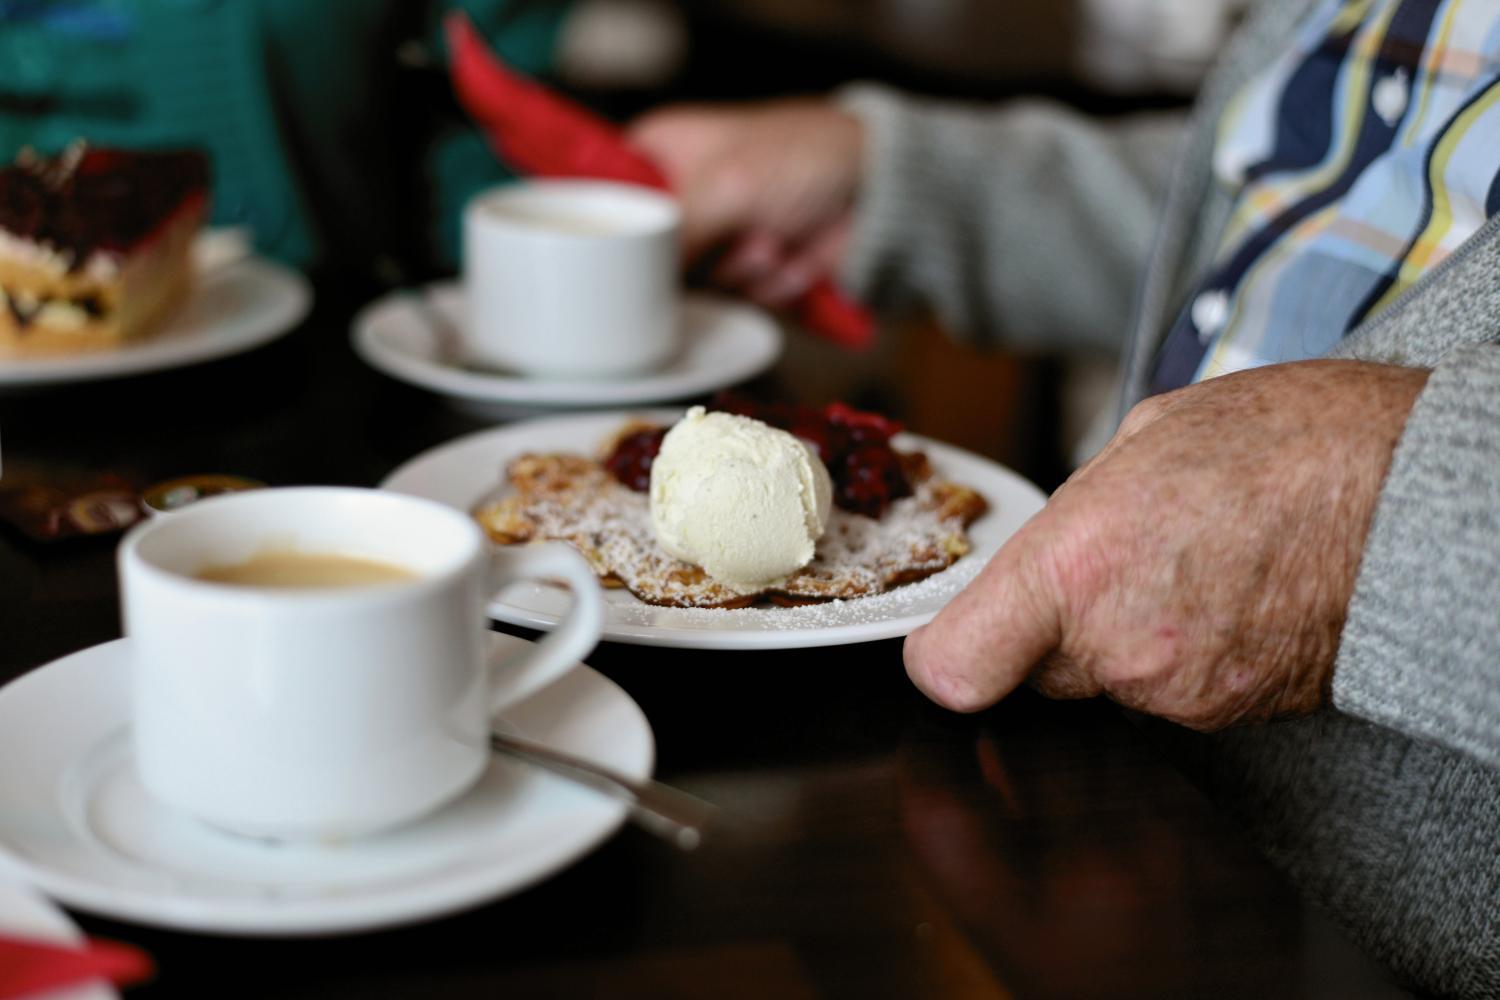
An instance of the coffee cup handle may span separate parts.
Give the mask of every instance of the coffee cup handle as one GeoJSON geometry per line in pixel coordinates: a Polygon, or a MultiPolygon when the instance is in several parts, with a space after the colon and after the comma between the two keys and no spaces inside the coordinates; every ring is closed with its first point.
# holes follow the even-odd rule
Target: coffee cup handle
{"type": "Polygon", "coordinates": [[[490,708],[492,715],[532,694],[561,677],[594,648],[603,629],[603,593],[588,563],[569,544],[557,542],[538,545],[496,547],[491,554],[488,595],[494,595],[504,586],[519,579],[534,578],[556,579],[567,583],[572,599],[567,613],[556,627],[529,649],[492,666],[490,677],[490,708]]]}

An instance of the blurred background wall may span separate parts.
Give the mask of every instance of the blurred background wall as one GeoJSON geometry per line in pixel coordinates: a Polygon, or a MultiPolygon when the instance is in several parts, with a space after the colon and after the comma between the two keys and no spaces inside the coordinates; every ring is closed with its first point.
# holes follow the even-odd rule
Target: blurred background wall
{"type": "Polygon", "coordinates": [[[762,96],[830,85],[855,76],[874,76],[931,93],[986,97],[1042,88],[1086,98],[1137,101],[1190,95],[1228,31],[1250,0],[1051,0],[1042,4],[1005,0],[581,0],[565,26],[562,73],[577,84],[602,90],[667,88],[730,96],[762,96]]]}

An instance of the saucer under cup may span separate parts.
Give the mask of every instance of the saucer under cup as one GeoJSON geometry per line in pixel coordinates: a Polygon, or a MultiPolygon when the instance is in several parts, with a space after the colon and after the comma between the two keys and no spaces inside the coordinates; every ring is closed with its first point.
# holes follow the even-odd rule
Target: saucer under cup
{"type": "MultiPolygon", "coordinates": [[[[358,839],[273,844],[225,834],[161,803],[141,787],[132,758],[129,692],[135,658],[128,638],[96,646],[43,666],[0,689],[0,802],[0,868],[73,908],[117,919],[205,933],[287,936],[343,933],[414,923],[489,902],[545,878],[598,845],[626,819],[624,803],[519,761],[492,754],[485,770],[463,795],[418,820],[358,839]]],[[[650,777],[654,755],[652,731],[639,706],[612,682],[580,663],[556,682],[507,708],[500,722],[506,729],[642,781],[650,777]]],[[[486,641],[488,660],[496,664],[524,652],[530,642],[491,631],[486,641]]]]}

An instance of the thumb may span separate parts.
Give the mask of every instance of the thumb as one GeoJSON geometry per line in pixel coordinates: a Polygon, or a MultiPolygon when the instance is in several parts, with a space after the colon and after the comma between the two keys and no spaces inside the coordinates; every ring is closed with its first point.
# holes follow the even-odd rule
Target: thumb
{"type": "Polygon", "coordinates": [[[904,647],[905,667],[914,684],[937,704],[959,712],[974,712],[991,706],[1023,682],[1036,664],[1061,642],[1061,617],[1056,599],[1039,569],[1038,548],[1024,529],[994,556],[986,568],[927,625],[908,635],[904,647]]]}

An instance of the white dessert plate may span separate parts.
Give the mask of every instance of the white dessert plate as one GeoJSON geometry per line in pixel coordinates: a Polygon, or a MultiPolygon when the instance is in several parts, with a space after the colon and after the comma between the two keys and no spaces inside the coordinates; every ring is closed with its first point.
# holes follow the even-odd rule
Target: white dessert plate
{"type": "Polygon", "coordinates": [[[192,291],[161,331],[115,350],[33,358],[0,358],[0,388],[33,387],[135,375],[190,365],[248,351],[288,333],[304,318],[311,303],[310,285],[300,273],[265,258],[247,257],[216,268],[199,277],[192,291]]]}
{"type": "MultiPolygon", "coordinates": [[[[23,885],[0,878],[0,936],[12,936],[56,945],[69,946],[83,944],[84,935],[63,912],[49,901],[23,885]]],[[[45,1000],[118,1000],[119,995],[109,984],[95,981],[45,993],[45,1000]]],[[[3,992],[4,972],[0,968],[0,992],[3,992]]]]}
{"type": "MultiPolygon", "coordinates": [[[[341,843],[271,844],[220,833],[149,799],[133,774],[128,718],[130,666],[128,638],[84,650],[33,671],[0,690],[0,863],[48,895],[80,910],[150,925],[223,934],[293,936],[348,932],[409,923],[469,908],[505,896],[550,875],[605,840],[626,818],[623,805],[516,761],[496,759],[470,792],[432,815],[385,833],[341,843]]],[[[516,732],[639,778],[649,777],[655,758],[650,724],[633,700],[609,680],[582,664],[550,687],[506,711],[503,722],[516,732]]],[[[491,650],[501,655],[525,640],[496,634],[491,650]]]]}
{"type": "MultiPolygon", "coordinates": [[[[697,609],[656,607],[620,589],[606,590],[605,639],[627,643],[707,649],[764,649],[839,645],[903,636],[930,620],[979,570],[987,560],[1047,500],[1037,486],[989,459],[917,435],[903,434],[894,443],[901,448],[925,451],[938,474],[978,490],[988,500],[991,509],[969,528],[972,551],[946,570],[927,579],[875,596],[793,608],[697,609]]],[[[635,412],[586,413],[540,418],[471,434],[430,450],[405,463],[384,480],[381,487],[440,501],[468,511],[500,487],[507,462],[526,451],[564,451],[591,454],[630,416],[671,424],[682,414],[676,410],[647,410],[635,412]]],[[[566,611],[566,592],[543,584],[527,582],[508,586],[489,606],[489,615],[502,622],[537,629],[551,629],[566,611]]]]}
{"type": "Polygon", "coordinates": [[[437,283],[418,293],[397,293],[381,298],[363,309],[354,320],[352,339],[355,350],[369,365],[395,378],[502,415],[510,408],[551,409],[638,405],[687,398],[741,382],[764,371],[780,356],[784,340],[780,329],[769,315],[752,306],[711,295],[687,294],[681,309],[684,344],[679,354],[658,370],[616,379],[543,379],[463,367],[453,362],[439,337],[409,298],[420,293],[459,331],[463,328],[463,295],[458,282],[437,283]]]}

